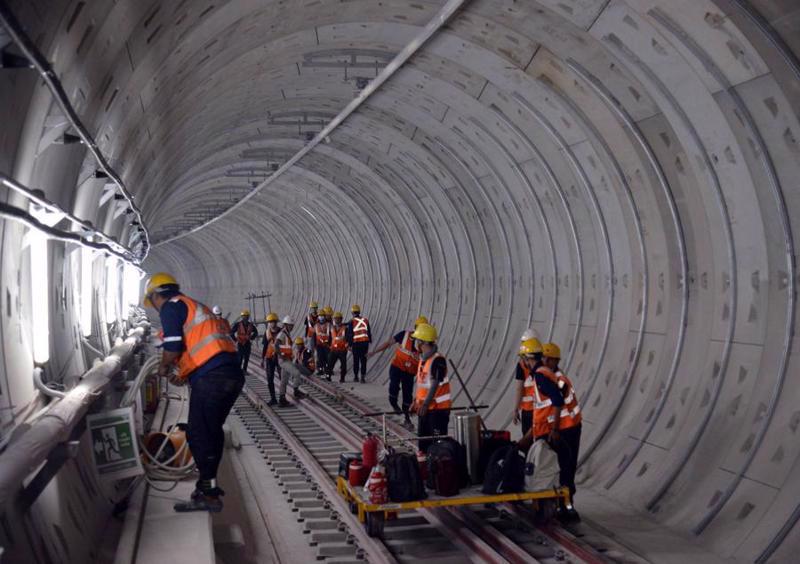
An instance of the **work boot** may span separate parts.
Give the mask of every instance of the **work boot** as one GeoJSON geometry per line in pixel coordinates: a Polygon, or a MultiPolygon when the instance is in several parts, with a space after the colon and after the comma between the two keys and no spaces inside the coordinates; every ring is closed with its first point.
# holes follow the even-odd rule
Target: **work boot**
{"type": "Polygon", "coordinates": [[[274,397],[271,397],[269,401],[267,403],[268,406],[273,406],[278,404],[276,403],[278,403],[274,397]]]}
{"type": "Polygon", "coordinates": [[[409,416],[406,416],[404,421],[403,424],[404,427],[409,430],[412,431],[414,430],[414,425],[412,421],[409,416]]]}
{"type": "Polygon", "coordinates": [[[567,522],[572,523],[576,523],[581,521],[580,516],[573,506],[568,506],[565,511],[566,515],[567,522]]]}
{"type": "Polygon", "coordinates": [[[300,400],[307,397],[307,394],[306,394],[299,389],[295,389],[293,395],[296,400],[300,400]]]}
{"type": "Polygon", "coordinates": [[[216,513],[220,513],[223,507],[223,503],[219,496],[209,496],[202,492],[197,492],[197,496],[193,493],[189,501],[174,503],[174,511],[179,512],[206,511],[216,513]]]}
{"type": "MultiPolygon", "coordinates": [[[[198,481],[198,484],[193,492],[191,493],[190,498],[194,500],[202,498],[205,494],[199,485],[202,482],[198,481]]],[[[221,488],[217,487],[214,487],[213,490],[207,492],[208,495],[219,497],[225,495],[225,491],[221,488]]]]}
{"type": "Polygon", "coordinates": [[[284,395],[281,395],[278,402],[278,406],[281,407],[286,407],[290,406],[290,404],[286,399],[284,395]]]}
{"type": "Polygon", "coordinates": [[[339,383],[345,383],[345,378],[344,376],[340,376],[339,383]]]}
{"type": "Polygon", "coordinates": [[[325,376],[327,381],[330,382],[332,381],[332,375],[329,374],[325,376]]]}
{"type": "Polygon", "coordinates": [[[360,382],[363,383],[367,382],[366,381],[365,377],[366,376],[362,375],[361,376],[360,382]]]}

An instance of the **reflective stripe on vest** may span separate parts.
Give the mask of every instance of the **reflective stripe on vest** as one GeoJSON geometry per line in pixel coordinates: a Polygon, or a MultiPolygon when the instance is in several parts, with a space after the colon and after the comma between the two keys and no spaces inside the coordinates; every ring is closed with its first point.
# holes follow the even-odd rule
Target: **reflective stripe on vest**
{"type": "MultiPolygon", "coordinates": [[[[427,397],[432,384],[431,383],[430,372],[433,361],[437,358],[445,358],[442,354],[436,353],[425,361],[419,363],[416,380],[416,399],[421,405],[427,397]]],[[[445,370],[445,376],[440,382],[436,390],[433,401],[429,407],[430,410],[443,409],[447,409],[451,407],[451,393],[449,379],[445,370]]]]}
{"type": "Polygon", "coordinates": [[[236,345],[226,329],[224,320],[214,317],[208,307],[186,296],[181,295],[170,298],[171,302],[183,302],[187,308],[187,316],[183,326],[185,348],[178,360],[179,378],[184,381],[197,369],[219,353],[225,352],[236,353],[236,345]]]}
{"type": "MultiPolygon", "coordinates": [[[[534,386],[535,401],[534,418],[534,433],[536,437],[548,434],[552,430],[555,419],[556,408],[549,397],[539,391],[538,386],[534,386]]],[[[574,404],[570,405],[565,401],[560,412],[559,430],[564,430],[575,426],[581,422],[580,410],[572,392],[574,404]]],[[[556,374],[546,367],[542,366],[536,372],[548,378],[560,388],[558,381],[562,380],[572,388],[571,382],[560,372],[556,374]]]]}
{"type": "Polygon", "coordinates": [[[411,374],[416,374],[419,367],[419,355],[414,348],[413,343],[413,339],[411,339],[411,331],[405,331],[404,337],[401,343],[395,350],[395,354],[392,360],[392,366],[411,374]]]}
{"type": "Polygon", "coordinates": [[[369,341],[368,322],[367,318],[363,317],[354,317],[352,321],[353,321],[353,342],[356,343],[361,342],[365,342],[369,341]]]}
{"type": "Polygon", "coordinates": [[[285,359],[290,361],[293,357],[293,345],[291,337],[284,329],[279,335],[277,340],[278,344],[278,348],[279,354],[285,359]]]}
{"type": "Polygon", "coordinates": [[[316,340],[316,344],[319,346],[329,346],[330,342],[330,325],[327,323],[317,323],[314,328],[314,332],[316,340]]]}
{"type": "Polygon", "coordinates": [[[271,359],[276,356],[277,346],[277,342],[281,332],[274,333],[267,329],[266,337],[267,339],[267,346],[263,354],[267,359],[271,359]]]}
{"type": "Polygon", "coordinates": [[[341,325],[337,328],[335,326],[331,328],[331,350],[339,352],[346,351],[347,349],[346,331],[346,327],[341,325]]]}
{"type": "Polygon", "coordinates": [[[250,341],[250,336],[252,332],[252,328],[249,322],[246,325],[244,322],[240,321],[238,325],[236,334],[237,342],[242,345],[247,345],[250,341]]]}
{"type": "Polygon", "coordinates": [[[523,394],[520,403],[520,409],[524,411],[534,411],[535,387],[535,380],[532,375],[530,370],[523,361],[519,361],[524,374],[523,387],[523,394]]]}

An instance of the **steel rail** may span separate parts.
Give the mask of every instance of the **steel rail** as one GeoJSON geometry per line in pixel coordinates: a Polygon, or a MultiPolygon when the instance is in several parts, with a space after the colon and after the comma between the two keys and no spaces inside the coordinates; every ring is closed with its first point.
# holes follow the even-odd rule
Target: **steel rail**
{"type": "Polygon", "coordinates": [[[0,22],[5,28],[12,40],[34,67],[50,90],[55,100],[86,147],[94,157],[98,165],[117,186],[131,209],[135,214],[144,237],[139,263],[146,258],[150,248],[149,233],[143,220],[141,212],[134,202],[134,196],[129,193],[120,177],[110,165],[99,149],[97,143],[81,121],[70,101],[61,83],[51,65],[24,31],[20,23],[5,3],[0,0],[0,22]]]}

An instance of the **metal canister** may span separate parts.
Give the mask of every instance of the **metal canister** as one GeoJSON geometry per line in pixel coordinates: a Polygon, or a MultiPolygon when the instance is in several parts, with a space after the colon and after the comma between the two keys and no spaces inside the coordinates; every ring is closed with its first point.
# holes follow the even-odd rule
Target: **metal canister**
{"type": "Polygon", "coordinates": [[[455,439],[465,448],[468,470],[471,479],[473,483],[477,483],[478,469],[478,464],[480,444],[481,418],[479,414],[474,412],[463,412],[455,416],[455,439]]]}

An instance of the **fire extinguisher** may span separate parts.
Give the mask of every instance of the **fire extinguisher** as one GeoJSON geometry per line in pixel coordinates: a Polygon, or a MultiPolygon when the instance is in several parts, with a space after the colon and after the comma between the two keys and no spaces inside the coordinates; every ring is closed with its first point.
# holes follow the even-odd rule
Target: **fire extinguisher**
{"type": "Polygon", "coordinates": [[[388,488],[384,469],[383,465],[376,464],[372,469],[365,487],[369,494],[369,499],[371,504],[381,504],[388,503],[388,488]]]}
{"type": "Polygon", "coordinates": [[[377,464],[378,450],[380,445],[380,441],[377,436],[368,433],[362,444],[362,464],[367,471],[372,468],[377,464]]]}

